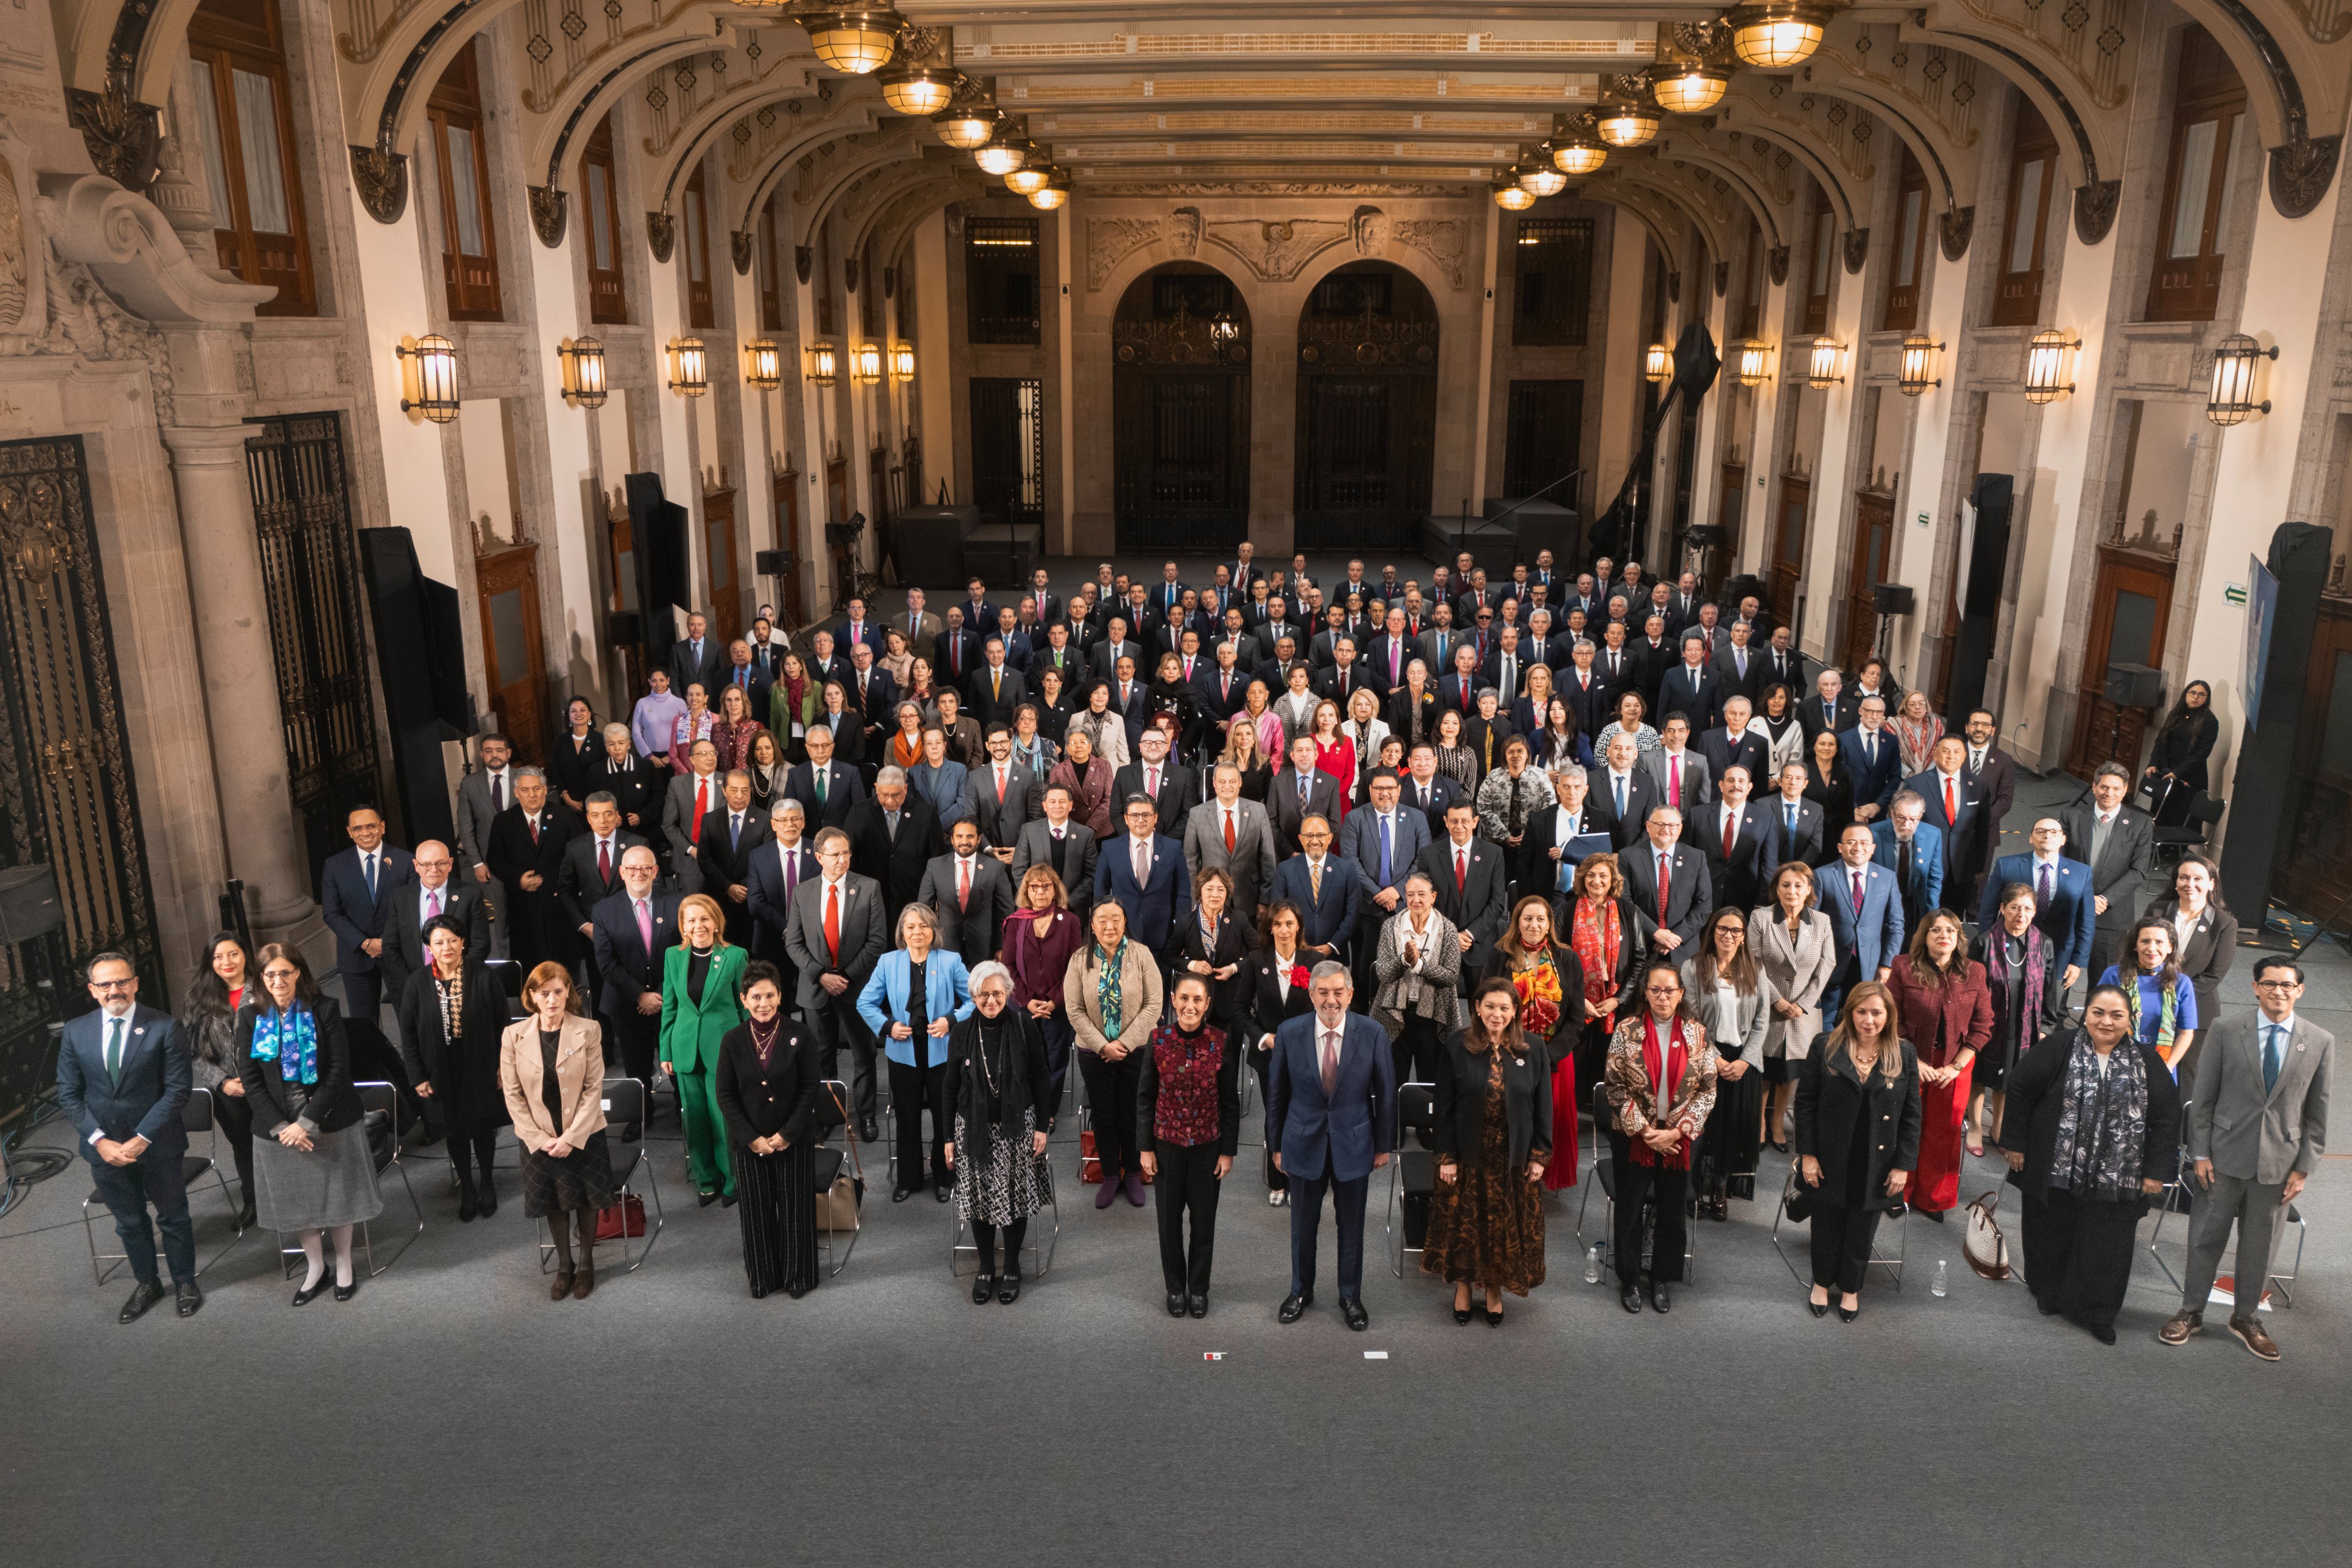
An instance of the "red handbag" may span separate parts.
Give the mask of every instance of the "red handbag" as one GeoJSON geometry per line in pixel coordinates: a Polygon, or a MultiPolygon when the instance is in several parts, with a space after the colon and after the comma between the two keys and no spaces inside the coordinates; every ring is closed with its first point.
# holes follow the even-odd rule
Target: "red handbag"
{"type": "Polygon", "coordinates": [[[598,1242],[619,1239],[624,1237],[641,1238],[646,1234],[646,1218],[642,1199],[635,1194],[627,1194],[619,1203],[601,1208],[598,1212],[595,1235],[598,1242]]]}

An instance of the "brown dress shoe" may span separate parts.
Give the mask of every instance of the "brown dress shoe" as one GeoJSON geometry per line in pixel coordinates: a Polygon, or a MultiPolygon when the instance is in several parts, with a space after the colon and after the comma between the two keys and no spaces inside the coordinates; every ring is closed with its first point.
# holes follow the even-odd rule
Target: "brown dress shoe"
{"type": "Polygon", "coordinates": [[[583,1301],[589,1298],[593,1287],[594,1272],[593,1266],[583,1266],[578,1270],[572,1288],[573,1299],[583,1301]]]}
{"type": "Polygon", "coordinates": [[[2184,1344],[2201,1329],[2201,1313],[2187,1311],[2178,1312],[2159,1328],[2157,1337],[2161,1343],[2172,1346],[2184,1344]]]}
{"type": "Polygon", "coordinates": [[[560,1301],[565,1299],[572,1293],[574,1285],[575,1274],[573,1270],[559,1270],[554,1276],[551,1290],[551,1301],[560,1301]]]}
{"type": "Polygon", "coordinates": [[[2271,1362],[2279,1361],[2281,1353],[2259,1322],[2252,1319],[2231,1316],[2229,1324],[2230,1331],[2257,1357],[2271,1362]]]}

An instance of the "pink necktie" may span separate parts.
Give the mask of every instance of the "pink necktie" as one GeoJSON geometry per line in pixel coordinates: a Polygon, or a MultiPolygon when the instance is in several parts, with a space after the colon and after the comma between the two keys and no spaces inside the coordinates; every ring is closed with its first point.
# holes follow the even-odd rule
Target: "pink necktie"
{"type": "Polygon", "coordinates": [[[1327,1098],[1335,1091],[1339,1039],[1338,1030],[1325,1030],[1323,1037],[1323,1046],[1320,1063],[1320,1077],[1323,1090],[1327,1098]]]}
{"type": "Polygon", "coordinates": [[[654,945],[649,904],[641,900],[635,904],[637,925],[645,950],[650,956],[654,950],[654,945]]]}

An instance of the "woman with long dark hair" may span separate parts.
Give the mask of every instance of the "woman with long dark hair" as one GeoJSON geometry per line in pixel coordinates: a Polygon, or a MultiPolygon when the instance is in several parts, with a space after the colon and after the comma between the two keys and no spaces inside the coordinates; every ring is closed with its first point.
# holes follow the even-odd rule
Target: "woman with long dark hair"
{"type": "MultiPolygon", "coordinates": [[[[2217,863],[2200,852],[2184,852],[2173,876],[2173,893],[2152,903],[2144,913],[2145,918],[2164,920],[2173,927],[2176,963],[2191,983],[2200,1026],[2199,1039],[2210,1033],[2220,1019],[2220,986],[2232,967],[2239,938],[2239,924],[2221,898],[2217,863]]],[[[2180,1054],[2175,1075],[2178,1082],[2191,1083],[2200,1045],[2193,1039],[2180,1054]]]]}
{"type": "Polygon", "coordinates": [[[1827,1315],[1832,1290],[1839,1291],[1840,1320],[1850,1323],[1859,1315],[1860,1297],[1879,1218],[1902,1201],[1918,1155],[1920,1113],[1915,1055],[1895,1032],[1895,1006],[1885,986],[1871,979],[1849,989],[1839,1022],[1825,1041],[1805,1058],[1797,1088],[1795,1136],[1802,1199],[1811,1205],[1812,1283],[1808,1308],[1816,1318],[1827,1315]]]}
{"type": "Polygon", "coordinates": [[[603,737],[591,704],[585,696],[575,695],[567,703],[565,730],[551,745],[549,770],[559,787],[564,803],[576,815],[584,811],[585,797],[599,787],[592,780],[604,756],[603,737]]]}
{"type": "Polygon", "coordinates": [[[2175,930],[2169,919],[2147,915],[2136,924],[2116,963],[2109,966],[2097,983],[2119,987],[2125,996],[2133,1035],[2155,1052],[2174,1071],[2191,1048],[2200,1022],[2192,982],[2179,966],[2175,930]]]}
{"type": "Polygon", "coordinates": [[[1762,1046],[1771,1015],[1772,988],[1748,951],[1746,916],[1735,907],[1719,909],[1707,923],[1695,956],[1683,961],[1682,977],[1694,1010],[1706,1026],[1718,1055],[1717,1101],[1696,1149],[1694,1174],[1698,1213],[1720,1222],[1727,1220],[1731,1185],[1740,1183],[1750,1199],[1759,1156],[1759,1135],[1764,1085],[1762,1046]]]}
{"type": "Polygon", "coordinates": [[[1938,1223],[1958,1202],[1964,1116],[1970,1095],[1974,1061],[1991,1038],[1992,1010],[1984,967],[1968,956],[1961,918],[1948,908],[1928,913],[1913,934],[1907,952],[1894,958],[1887,985],[1896,1008],[1898,1033],[1913,1047],[1921,1103],[1921,1138],[1908,1202],[1924,1216],[1938,1223]]]}
{"type": "MultiPolygon", "coordinates": [[[[1272,904],[1266,914],[1265,946],[1251,956],[1244,970],[1248,981],[1249,1019],[1245,1035],[1250,1067],[1259,1079],[1260,1104],[1264,1105],[1275,1035],[1281,1024],[1314,1011],[1308,990],[1310,971],[1309,956],[1299,946],[1305,922],[1297,904],[1285,900],[1272,904]]],[[[1263,1171],[1271,1207],[1287,1204],[1288,1177],[1276,1167],[1269,1150],[1263,1154],[1263,1171]]]]}
{"type": "Polygon", "coordinates": [[[1605,1113],[1595,1094],[1621,1016],[1633,1005],[1644,946],[1635,911],[1626,894],[1622,867],[1613,852],[1590,855],[1578,864],[1572,884],[1575,891],[1564,915],[1566,944],[1576,956],[1581,977],[1580,989],[1568,1003],[1568,1010],[1580,1030],[1574,1050],[1577,1098],[1601,1132],[1606,1125],[1605,1113]]]}
{"type": "Polygon", "coordinates": [[[1545,1279],[1543,1184],[1552,1158],[1555,1121],[1547,1051],[1525,1034],[1519,994],[1510,979],[1491,977],[1478,985],[1466,1027],[1449,1036],[1435,1081],[1436,1186],[1433,1197],[1421,1268],[1455,1285],[1452,1312],[1458,1325],[1470,1322],[1473,1288],[1482,1292],[1484,1316],[1490,1326],[1501,1324],[1504,1291],[1524,1297],[1545,1279]]]}
{"type": "Polygon", "coordinates": [[[814,1149],[819,1129],[814,1112],[822,1090],[816,1040],[785,1016],[780,971],[767,961],[751,961],[743,969],[741,998],[746,1017],[722,1037],[715,1076],[715,1096],[730,1144],[746,1276],[751,1295],[757,1300],[781,1289],[795,1301],[820,1281],[814,1219],[814,1149]]]}
{"type": "Polygon", "coordinates": [[[1797,717],[1797,702],[1787,685],[1776,681],[1765,688],[1749,727],[1751,734],[1760,728],[1769,748],[1768,778],[1777,779],[1789,763],[1806,761],[1804,732],[1797,717]]]}
{"type": "Polygon", "coordinates": [[[1139,1167],[1152,1181],[1169,1316],[1205,1317],[1213,1267],[1216,1215],[1222,1182],[1231,1169],[1239,1137],[1238,1041],[1229,1030],[1212,1019],[1213,988],[1204,976],[1188,971],[1175,977],[1168,1009],[1139,1053],[1136,1125],[1139,1167]],[[1188,1213],[1192,1223],[1189,1248],[1184,1227],[1188,1213]]]}
{"type": "Polygon", "coordinates": [[[1580,1152],[1577,1126],[1577,1043],[1584,1032],[1585,970],[1574,948],[1562,941],[1550,899],[1530,893],[1516,904],[1505,937],[1496,944],[1481,983],[1503,979],[1511,985],[1518,1005],[1517,1028],[1545,1051],[1551,1103],[1552,1157],[1546,1162],[1541,1184],[1551,1192],[1575,1186],[1580,1152]]]}
{"type": "Polygon", "coordinates": [[[1980,1156],[1988,1135],[1997,1141],[2004,1110],[2006,1077],[2021,1058],[2067,1019],[2065,993],[2058,982],[2056,947],[2035,924],[2038,903],[2031,884],[2016,882],[2000,890],[1998,922],[1979,933],[1970,954],[1984,967],[1992,1018],[1991,1035],[1975,1059],[1973,1078],[1976,1100],[1967,1129],[1969,1154],[1980,1156]]]}
{"type": "Polygon", "coordinates": [[[2197,679],[2187,684],[2156,736],[2148,765],[2142,774],[2142,786],[2148,793],[2157,827],[2173,826],[2186,820],[2193,796],[2208,788],[2210,757],[2218,741],[2221,727],[2211,707],[2211,692],[2208,683],[2197,679]]]}
{"type": "Polygon", "coordinates": [[[230,1141],[241,1195],[241,1227],[256,1222],[252,1128],[253,1112],[242,1082],[238,1036],[244,1014],[258,1004],[261,993],[249,953],[236,934],[223,931],[210,940],[205,962],[185,989],[178,1020],[192,1062],[194,1084],[212,1096],[215,1124],[230,1141]]]}
{"type": "Polygon", "coordinates": [[[1844,827],[1853,821],[1855,805],[1851,775],[1843,759],[1837,734],[1825,728],[1814,737],[1807,761],[1808,779],[1802,797],[1818,804],[1822,810],[1822,849],[1818,865],[1825,865],[1836,857],[1836,845],[1844,827]]]}
{"type": "Polygon", "coordinates": [[[1748,941],[1760,972],[1773,991],[1763,1045],[1763,1076],[1770,1094],[1760,1136],[1780,1153],[1789,1150],[1781,1132],[1803,1060],[1816,1043],[1824,1025],[1820,1003],[1839,960],[1830,918],[1819,909],[1813,868],[1799,861],[1780,865],[1773,879],[1773,904],[1752,912],[1748,941]]]}
{"type": "MultiPolygon", "coordinates": [[[[1090,830],[1098,841],[1108,838],[1111,831],[1110,795],[1116,768],[1094,750],[1095,729],[1082,719],[1073,723],[1066,737],[1063,759],[1053,767],[1046,780],[1047,788],[1059,784],[1071,793],[1074,817],[1090,830]]],[[[1109,727],[1123,736],[1123,725],[1115,723],[1109,727]]]]}
{"type": "Polygon", "coordinates": [[[1652,1264],[1646,1279],[1650,1305],[1662,1314],[1671,1309],[1670,1285],[1682,1280],[1687,1239],[1685,1200],[1693,1149],[1714,1107],[1718,1060],[1703,1024],[1690,1007],[1679,970],[1663,958],[1644,966],[1639,1015],[1621,1022],[1611,1043],[1605,1071],[1614,1194],[1614,1260],[1622,1309],[1634,1314],[1642,1312],[1643,1207],[1646,1201],[1654,1212],[1652,1264]]]}

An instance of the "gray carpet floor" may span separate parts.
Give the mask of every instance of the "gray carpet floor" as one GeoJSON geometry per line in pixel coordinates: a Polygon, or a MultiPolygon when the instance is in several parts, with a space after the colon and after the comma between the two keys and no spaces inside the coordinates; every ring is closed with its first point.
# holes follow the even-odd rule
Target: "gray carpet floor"
{"type": "MultiPolygon", "coordinates": [[[[1334,1311],[1328,1233],[1322,1303],[1295,1327],[1274,1322],[1287,1274],[1287,1211],[1266,1207],[1250,1149],[1226,1187],[1213,1312],[1200,1322],[1165,1318],[1150,1210],[1093,1208],[1066,1139],[1054,1150],[1066,1203],[1055,1265],[1013,1307],[974,1307],[946,1265],[950,1210],[924,1197],[893,1207],[877,1163],[866,1230],[845,1270],[801,1301],[748,1299],[732,1211],[694,1206],[667,1118],[654,1144],[669,1224],[640,1272],[604,1271],[590,1302],[549,1302],[508,1149],[499,1215],[460,1226],[436,1149],[409,1162],[428,1228],[352,1301],[290,1310],[265,1236],[250,1236],[209,1270],[203,1313],[114,1324],[126,1281],[93,1290],[76,1207],[88,1187],[79,1170],[43,1186],[0,1226],[0,1516],[10,1562],[77,1563],[165,1552],[197,1562],[618,1563],[1094,1560],[1534,1560],[1539,1553],[1799,1564],[1876,1559],[2132,1564],[2352,1561],[2345,1457],[2352,1322],[2343,1297],[2352,1168],[2331,1157],[2304,1203],[2313,1228],[2293,1306],[2268,1314],[2286,1359],[2263,1365],[2215,1327],[2181,1350],[2152,1339],[2178,1298],[2142,1253],[2116,1348],[2035,1312],[2021,1285],[1981,1282],[1961,1263],[1957,1228],[1912,1221],[1902,1289],[1874,1270],[1859,1322],[1814,1321],[1770,1240],[1770,1197],[1698,1229],[1695,1274],[1670,1315],[1631,1318],[1582,1274],[1575,1190],[1549,1206],[1549,1280],[1496,1327],[1454,1325],[1443,1286],[1386,1268],[1376,1185],[1364,1334],[1348,1333],[1334,1311]]],[[[2352,1019],[2352,963],[2318,948],[2305,1011],[2340,1033],[2352,1019]]],[[[200,1255],[229,1236],[221,1198],[198,1197],[200,1255]]],[[[1970,1163],[1965,1197],[1999,1185],[1990,1160],[1970,1163]]]]}

